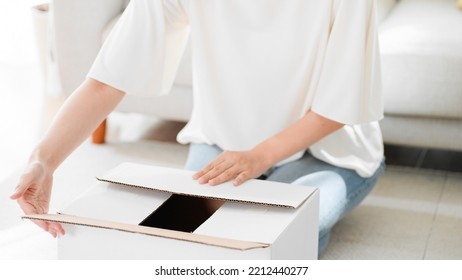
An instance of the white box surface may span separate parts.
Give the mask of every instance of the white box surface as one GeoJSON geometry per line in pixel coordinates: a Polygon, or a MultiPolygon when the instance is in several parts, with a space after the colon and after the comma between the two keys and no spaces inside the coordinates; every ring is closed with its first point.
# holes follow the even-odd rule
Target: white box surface
{"type": "Polygon", "coordinates": [[[58,214],[30,215],[24,218],[57,221],[63,224],[66,234],[59,238],[58,255],[60,259],[317,259],[319,191],[315,188],[258,180],[250,180],[236,188],[230,183],[225,183],[218,186],[201,185],[192,179],[193,172],[189,171],[128,163],[124,163],[98,178],[99,182],[58,214]],[[203,200],[198,198],[225,202],[216,211],[206,216],[205,221],[192,223],[189,214],[195,217],[195,203],[188,208],[189,200],[203,200]],[[159,216],[163,217],[163,222],[180,226],[191,223],[194,228],[191,232],[148,226],[138,225],[150,216],[156,224],[159,216]],[[179,209],[174,211],[166,207],[170,204],[179,209]],[[170,218],[175,216],[174,212],[178,212],[179,218],[170,218]],[[175,199],[180,199],[180,204],[174,204],[175,199]]]}

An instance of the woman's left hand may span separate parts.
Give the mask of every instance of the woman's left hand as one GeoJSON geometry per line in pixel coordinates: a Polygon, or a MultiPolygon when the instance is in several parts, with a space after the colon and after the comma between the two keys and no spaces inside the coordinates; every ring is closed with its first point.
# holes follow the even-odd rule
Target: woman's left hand
{"type": "Polygon", "coordinates": [[[250,151],[244,151],[240,152],[232,151],[223,151],[218,157],[197,173],[193,175],[193,179],[198,180],[199,183],[204,184],[208,183],[209,185],[213,186],[232,180],[233,185],[237,186],[250,179],[256,178],[265,172],[270,167],[256,152],[250,151]]]}

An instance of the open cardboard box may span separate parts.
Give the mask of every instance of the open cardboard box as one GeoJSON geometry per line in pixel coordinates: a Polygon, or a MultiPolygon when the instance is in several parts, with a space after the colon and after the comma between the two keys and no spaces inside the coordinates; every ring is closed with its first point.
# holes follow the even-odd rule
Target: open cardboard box
{"type": "Polygon", "coordinates": [[[188,171],[129,163],[123,163],[100,177],[96,185],[57,214],[29,215],[24,218],[59,222],[63,224],[66,234],[58,239],[58,255],[60,259],[317,259],[319,191],[315,188],[258,180],[251,180],[238,187],[234,187],[231,183],[225,183],[215,187],[199,184],[192,179],[193,172],[188,171]]]}

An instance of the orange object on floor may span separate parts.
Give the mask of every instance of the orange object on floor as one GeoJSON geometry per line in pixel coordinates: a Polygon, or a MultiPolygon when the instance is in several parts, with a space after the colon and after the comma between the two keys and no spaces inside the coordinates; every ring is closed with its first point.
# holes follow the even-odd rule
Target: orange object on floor
{"type": "Polygon", "coordinates": [[[106,127],[107,123],[107,119],[105,119],[97,128],[93,133],[92,136],[92,143],[97,144],[103,144],[105,143],[106,127]]]}

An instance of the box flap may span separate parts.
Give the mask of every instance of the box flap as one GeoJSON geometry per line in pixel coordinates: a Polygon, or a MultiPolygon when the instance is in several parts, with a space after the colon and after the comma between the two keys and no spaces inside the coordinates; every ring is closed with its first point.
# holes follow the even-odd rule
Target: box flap
{"type": "Polygon", "coordinates": [[[123,231],[173,239],[194,242],[214,246],[239,250],[245,250],[269,247],[269,244],[260,243],[235,240],[208,236],[176,231],[140,226],[114,222],[99,220],[68,215],[54,214],[39,214],[37,215],[27,215],[22,217],[25,219],[47,221],[86,226],[123,231]]]}
{"type": "Polygon", "coordinates": [[[59,210],[59,214],[64,214],[83,217],[90,217],[94,219],[112,221],[130,224],[138,224],[149,215],[169,198],[171,194],[164,192],[155,192],[151,190],[139,188],[121,188],[120,185],[104,182],[97,182],[94,186],[90,188],[75,199],[65,207],[59,210]]]}
{"type": "Polygon", "coordinates": [[[218,199],[229,201],[235,201],[293,208],[299,207],[316,189],[312,187],[300,186],[268,181],[256,180],[250,180],[238,187],[233,186],[231,182],[224,183],[218,186],[202,185],[191,178],[194,172],[190,171],[145,165],[130,163],[123,163],[108,172],[102,176],[96,178],[99,180],[127,186],[144,188],[178,194],[218,199]]]}
{"type": "Polygon", "coordinates": [[[197,234],[212,236],[223,238],[228,238],[265,243],[270,244],[274,244],[279,236],[292,221],[302,207],[296,209],[288,208],[276,207],[261,205],[253,205],[234,202],[227,202],[216,211],[210,218],[194,231],[197,234]]]}

